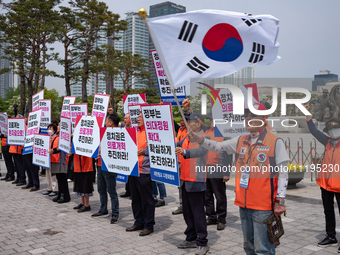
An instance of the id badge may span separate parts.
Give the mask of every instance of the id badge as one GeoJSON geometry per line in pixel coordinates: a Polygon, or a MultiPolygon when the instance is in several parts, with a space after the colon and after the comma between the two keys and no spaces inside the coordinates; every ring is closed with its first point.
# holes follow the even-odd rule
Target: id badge
{"type": "Polygon", "coordinates": [[[250,173],[250,171],[243,170],[241,173],[241,175],[239,187],[246,189],[247,189],[249,181],[250,173]]]}
{"type": "Polygon", "coordinates": [[[246,148],[247,147],[242,147],[239,155],[239,159],[240,157],[241,159],[245,158],[246,148]]]}

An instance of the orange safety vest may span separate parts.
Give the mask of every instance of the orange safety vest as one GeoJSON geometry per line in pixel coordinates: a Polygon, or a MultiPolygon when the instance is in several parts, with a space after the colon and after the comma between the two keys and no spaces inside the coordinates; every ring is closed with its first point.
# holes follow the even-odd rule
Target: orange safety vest
{"type": "Polygon", "coordinates": [[[241,136],[238,141],[236,156],[236,165],[235,204],[241,207],[257,210],[272,210],[274,205],[275,199],[277,194],[278,174],[279,171],[271,171],[269,166],[272,166],[274,170],[276,165],[275,160],[275,149],[276,141],[280,138],[264,129],[255,143],[251,146],[251,140],[250,135],[241,136]],[[241,167],[245,167],[247,164],[250,168],[250,172],[248,185],[247,189],[240,187],[241,167]]]}
{"type": "MultiPolygon", "coordinates": [[[[219,152],[208,151],[207,156],[207,165],[217,165],[218,157],[219,152]]],[[[223,137],[215,137],[214,134],[214,130],[215,129],[211,128],[205,132],[205,135],[210,137],[210,139],[218,142],[222,142],[223,141],[223,137]]]]}
{"type": "MultiPolygon", "coordinates": [[[[144,126],[140,128],[139,129],[137,133],[137,148],[138,150],[147,148],[146,147],[147,140],[145,128],[144,126]]],[[[139,169],[139,173],[142,173],[142,164],[144,157],[144,155],[139,155],[141,156],[138,156],[139,169]]]]}
{"type": "MultiPolygon", "coordinates": [[[[52,138],[50,144],[50,149],[54,149],[57,148],[58,150],[59,137],[60,136],[55,134],[52,138]]],[[[57,154],[51,154],[50,157],[50,162],[53,163],[59,163],[59,153],[55,153],[57,154]]]]}
{"type": "Polygon", "coordinates": [[[1,146],[2,145],[3,146],[7,146],[6,140],[8,139],[6,138],[2,138],[1,146]]]}
{"type": "Polygon", "coordinates": [[[266,128],[269,133],[272,129],[273,131],[273,127],[272,127],[267,124],[266,127],[266,128]]]}
{"type": "MultiPolygon", "coordinates": [[[[197,158],[190,158],[186,159],[183,157],[181,164],[180,179],[184,181],[196,182],[196,164],[197,158]]],[[[195,143],[190,143],[188,137],[186,137],[182,145],[182,149],[186,150],[190,150],[199,148],[199,144],[197,142],[195,143]]],[[[206,136],[206,135],[203,131],[202,134],[199,136],[203,137],[206,136]]]]}
{"type": "Polygon", "coordinates": [[[11,145],[10,144],[9,153],[18,154],[22,154],[23,146],[11,145]]]}
{"type": "MultiPolygon", "coordinates": [[[[176,143],[177,143],[184,139],[187,135],[187,130],[184,126],[184,128],[180,127],[178,132],[177,134],[176,143]]],[[[178,163],[181,163],[183,160],[184,159],[182,155],[177,155],[178,161],[178,163]]]]}
{"type": "Polygon", "coordinates": [[[336,147],[334,147],[329,141],[325,148],[325,152],[323,160],[321,164],[321,169],[320,167],[317,182],[317,184],[324,189],[331,192],[335,192],[339,193],[340,191],[340,142],[337,143],[336,147]]]}
{"type": "Polygon", "coordinates": [[[93,170],[93,160],[91,157],[87,157],[76,154],[74,154],[74,172],[80,173],[81,172],[92,172],[93,170]]]}

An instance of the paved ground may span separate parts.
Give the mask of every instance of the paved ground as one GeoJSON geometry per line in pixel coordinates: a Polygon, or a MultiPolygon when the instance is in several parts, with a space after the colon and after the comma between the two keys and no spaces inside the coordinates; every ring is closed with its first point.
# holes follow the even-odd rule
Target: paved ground
{"type": "MultiPolygon", "coordinates": [[[[138,232],[127,233],[124,229],[133,225],[133,218],[131,210],[131,200],[120,198],[120,220],[118,224],[111,225],[108,218],[93,219],[90,215],[98,211],[99,207],[99,197],[96,191],[90,201],[92,211],[79,214],[71,208],[80,203],[80,199],[73,194],[71,203],[61,204],[53,203],[49,197],[41,194],[47,186],[45,178],[41,178],[41,190],[34,193],[23,190],[7,182],[0,181],[1,200],[0,205],[0,254],[104,254],[193,254],[195,249],[179,250],[176,246],[177,242],[184,239],[185,224],[182,215],[172,215],[171,212],[178,207],[178,191],[176,187],[167,185],[166,207],[156,208],[156,219],[155,232],[149,236],[139,237],[138,232]],[[55,235],[45,235],[46,231],[58,231],[55,235]]],[[[288,190],[287,203],[288,216],[284,219],[285,236],[281,239],[281,244],[277,250],[277,254],[328,254],[337,253],[337,247],[320,248],[316,246],[317,241],[324,238],[324,219],[319,187],[309,181],[311,176],[307,176],[302,183],[298,184],[298,189],[288,190]]],[[[209,254],[244,254],[242,247],[242,236],[238,208],[233,203],[234,198],[233,183],[229,182],[227,190],[228,206],[227,228],[223,231],[217,231],[215,226],[208,226],[208,237],[211,248],[209,254]]],[[[118,189],[119,194],[124,191],[124,185],[119,182],[118,189]]],[[[5,172],[4,162],[0,159],[1,173],[5,172]]],[[[69,183],[71,191],[74,183],[69,183]]]]}

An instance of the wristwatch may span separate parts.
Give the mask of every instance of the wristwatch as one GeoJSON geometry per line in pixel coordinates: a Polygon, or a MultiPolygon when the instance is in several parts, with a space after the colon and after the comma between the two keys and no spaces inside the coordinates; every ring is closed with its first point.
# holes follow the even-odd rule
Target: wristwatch
{"type": "Polygon", "coordinates": [[[275,203],[281,206],[285,206],[285,200],[283,199],[284,200],[279,200],[277,199],[276,198],[275,203]]]}

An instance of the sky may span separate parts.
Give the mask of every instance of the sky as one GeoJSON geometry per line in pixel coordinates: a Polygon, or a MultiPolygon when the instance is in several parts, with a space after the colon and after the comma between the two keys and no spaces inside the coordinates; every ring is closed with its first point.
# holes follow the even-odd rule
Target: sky
{"type": "MultiPolygon", "coordinates": [[[[321,70],[330,70],[332,73],[340,75],[340,52],[339,47],[340,37],[339,26],[340,24],[339,19],[340,1],[332,0],[235,0],[213,0],[209,1],[205,0],[175,0],[171,2],[185,6],[187,11],[206,9],[214,9],[254,14],[268,14],[272,15],[280,20],[280,30],[278,38],[280,45],[279,54],[282,58],[272,65],[266,66],[256,65],[255,77],[259,78],[311,78],[321,70]]],[[[125,12],[132,11],[138,12],[139,9],[143,7],[149,12],[150,5],[161,3],[161,0],[130,0],[126,1],[108,0],[101,0],[107,4],[112,12],[120,14],[121,18],[125,18],[125,12]]],[[[55,87],[61,95],[65,94],[64,80],[59,78],[52,78],[50,77],[46,79],[46,87],[50,89],[55,87]]],[[[61,74],[63,73],[63,68],[56,63],[50,63],[48,67],[61,74]]],[[[57,43],[53,46],[62,56],[63,50],[61,43],[57,43]]],[[[62,5],[67,5],[67,1],[63,1],[62,5]]]]}

